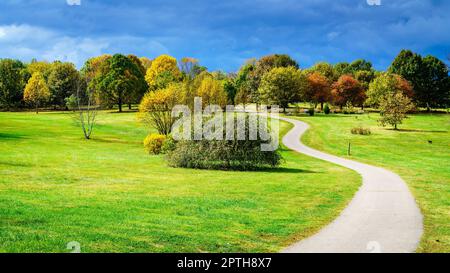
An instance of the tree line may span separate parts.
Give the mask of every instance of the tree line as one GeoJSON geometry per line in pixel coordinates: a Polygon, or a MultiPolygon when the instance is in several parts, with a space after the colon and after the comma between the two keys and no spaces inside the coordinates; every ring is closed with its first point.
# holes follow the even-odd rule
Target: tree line
{"type": "Polygon", "coordinates": [[[297,102],[308,102],[323,109],[324,104],[332,104],[341,108],[349,105],[361,107],[380,107],[387,94],[399,94],[411,100],[417,105],[428,109],[446,107],[450,104],[450,87],[449,68],[443,61],[433,56],[424,57],[409,50],[402,50],[386,71],[378,71],[373,68],[372,63],[366,60],[357,60],[351,63],[341,62],[333,65],[325,62],[318,63],[309,68],[301,69],[298,63],[288,55],[276,54],[249,60],[235,73],[211,72],[194,58],[184,58],[178,61],[174,57],[162,55],[152,60],[148,58],[121,54],[96,56],[86,61],[83,67],[79,70],[71,63],[56,61],[52,63],[34,60],[28,63],[10,59],[0,59],[0,108],[4,110],[12,110],[20,108],[32,108],[49,107],[60,110],[69,108],[76,101],[85,100],[87,94],[94,94],[96,104],[106,108],[118,107],[121,112],[125,104],[131,109],[132,105],[142,102],[145,107],[168,107],[176,103],[191,105],[195,96],[202,96],[204,104],[217,104],[223,106],[230,104],[246,105],[250,103],[261,104],[278,104],[284,109],[297,102]]]}

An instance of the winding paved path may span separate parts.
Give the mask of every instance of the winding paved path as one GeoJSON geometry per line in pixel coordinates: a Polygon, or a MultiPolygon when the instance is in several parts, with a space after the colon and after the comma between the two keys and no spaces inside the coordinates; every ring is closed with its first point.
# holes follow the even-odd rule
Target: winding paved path
{"type": "Polygon", "coordinates": [[[330,155],[310,148],[300,142],[301,135],[310,127],[305,123],[297,120],[279,117],[280,119],[294,124],[294,128],[284,136],[283,142],[288,148],[307,155],[337,164],[356,171],[363,177],[363,184],[350,203],[337,219],[314,235],[287,248],[282,252],[289,253],[301,253],[316,252],[337,253],[341,252],[350,253],[379,252],[395,253],[414,252],[417,247],[423,231],[422,216],[420,211],[416,204],[415,200],[404,181],[397,175],[385,169],[330,155]]]}

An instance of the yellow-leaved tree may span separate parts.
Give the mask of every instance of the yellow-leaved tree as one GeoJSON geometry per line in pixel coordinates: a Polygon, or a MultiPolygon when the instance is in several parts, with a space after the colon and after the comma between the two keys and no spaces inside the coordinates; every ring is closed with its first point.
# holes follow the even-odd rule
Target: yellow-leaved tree
{"type": "Polygon", "coordinates": [[[139,58],[146,71],[151,67],[152,62],[149,58],[145,57],[141,57],[139,58]]]}
{"type": "Polygon", "coordinates": [[[150,91],[145,94],[139,106],[139,119],[146,124],[156,128],[161,135],[167,135],[171,133],[172,126],[175,120],[172,116],[172,108],[176,105],[180,103],[181,98],[180,94],[182,91],[183,86],[179,83],[171,83],[168,87],[154,91],[150,91]]]}
{"type": "Polygon", "coordinates": [[[222,81],[217,80],[211,77],[205,77],[202,81],[197,91],[197,96],[202,98],[203,107],[210,105],[218,105],[223,108],[226,106],[228,98],[227,99],[227,94],[224,89],[222,81]]]}
{"type": "Polygon", "coordinates": [[[174,57],[167,55],[161,55],[152,61],[149,69],[147,70],[145,78],[149,86],[150,90],[154,90],[161,89],[167,87],[170,83],[178,81],[181,77],[181,73],[177,65],[177,61],[174,57]]]}
{"type": "Polygon", "coordinates": [[[42,104],[49,100],[50,96],[50,92],[44,78],[40,72],[35,72],[29,80],[25,88],[24,93],[24,101],[34,105],[36,110],[36,114],[38,114],[38,107],[42,104]]]}

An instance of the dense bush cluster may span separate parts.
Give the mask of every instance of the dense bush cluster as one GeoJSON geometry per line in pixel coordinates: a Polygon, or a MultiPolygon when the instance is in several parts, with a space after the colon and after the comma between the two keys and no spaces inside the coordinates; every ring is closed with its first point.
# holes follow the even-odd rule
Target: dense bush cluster
{"type": "Polygon", "coordinates": [[[351,131],[352,134],[365,135],[369,135],[371,134],[371,130],[368,128],[358,127],[354,127],[356,128],[352,128],[351,131]]]}
{"type": "Polygon", "coordinates": [[[277,167],[281,162],[281,155],[276,151],[261,151],[261,141],[245,141],[205,140],[199,141],[182,141],[178,142],[175,149],[168,153],[168,161],[170,166],[188,168],[209,169],[232,170],[253,170],[266,167],[277,167]]]}
{"type": "MultiPolygon", "coordinates": [[[[182,140],[175,143],[168,141],[169,150],[168,148],[167,158],[170,166],[187,168],[208,169],[233,170],[253,170],[261,168],[270,168],[277,167],[281,162],[281,155],[277,150],[273,151],[263,151],[261,146],[271,141],[269,133],[263,140],[259,133],[255,141],[249,139],[248,115],[245,124],[245,140],[238,140],[237,134],[237,130],[235,130],[234,140],[205,140],[182,140]]],[[[226,128],[224,126],[224,136],[226,128]]]]}

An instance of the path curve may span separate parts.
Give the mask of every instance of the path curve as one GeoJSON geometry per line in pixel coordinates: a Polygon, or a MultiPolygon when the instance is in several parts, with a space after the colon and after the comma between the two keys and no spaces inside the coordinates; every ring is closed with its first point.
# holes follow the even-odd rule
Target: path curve
{"type": "Polygon", "coordinates": [[[301,143],[301,137],[309,127],[306,123],[288,118],[279,117],[279,119],[292,123],[295,127],[285,135],[283,139],[284,145],[297,152],[340,165],[358,172],[363,177],[363,184],[350,203],[334,221],[314,235],[290,246],[281,252],[288,253],[362,253],[366,252],[407,253],[415,251],[419,243],[423,230],[423,217],[413,197],[406,184],[398,175],[385,169],[330,155],[313,149],[301,143]]]}

